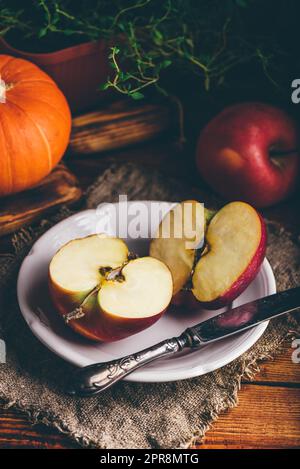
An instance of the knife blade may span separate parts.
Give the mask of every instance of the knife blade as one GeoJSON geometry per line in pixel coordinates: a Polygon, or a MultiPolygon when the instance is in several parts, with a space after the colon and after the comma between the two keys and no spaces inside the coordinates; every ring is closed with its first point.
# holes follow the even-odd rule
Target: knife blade
{"type": "Polygon", "coordinates": [[[300,287],[294,288],[261,298],[231,309],[214,317],[196,325],[190,328],[195,336],[195,342],[190,346],[197,346],[216,341],[246,330],[268,320],[275,318],[283,314],[286,314],[300,308],[300,287]]]}
{"type": "Polygon", "coordinates": [[[297,310],[300,306],[300,286],[288,290],[261,298],[229,310],[203,322],[188,328],[179,336],[168,339],[141,351],[112,361],[95,364],[81,368],[75,371],[69,380],[66,391],[70,394],[84,396],[92,396],[110,387],[133,371],[157,359],[177,353],[185,348],[197,349],[204,345],[211,343],[242,332],[263,322],[297,310]]]}

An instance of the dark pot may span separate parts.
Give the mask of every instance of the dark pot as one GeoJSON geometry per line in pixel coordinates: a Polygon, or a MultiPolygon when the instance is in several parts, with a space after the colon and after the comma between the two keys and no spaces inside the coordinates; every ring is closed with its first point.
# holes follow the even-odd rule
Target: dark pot
{"type": "Polygon", "coordinates": [[[32,53],[23,51],[12,46],[2,37],[0,37],[0,53],[6,54],[26,59],[34,63],[51,76],[65,95],[73,112],[81,111],[92,107],[103,98],[103,92],[99,91],[99,86],[105,82],[109,73],[108,54],[107,44],[104,40],[100,40],[92,42],[88,42],[63,49],[58,51],[47,53],[32,53]]]}

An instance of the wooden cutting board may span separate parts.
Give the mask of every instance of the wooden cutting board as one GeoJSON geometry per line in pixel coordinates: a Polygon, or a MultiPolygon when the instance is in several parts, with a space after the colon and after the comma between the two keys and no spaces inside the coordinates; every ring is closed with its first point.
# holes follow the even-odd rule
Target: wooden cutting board
{"type": "Polygon", "coordinates": [[[77,178],[62,164],[59,164],[52,172],[36,186],[29,190],[0,199],[0,236],[10,233],[29,223],[38,218],[43,214],[52,208],[64,204],[69,204],[79,200],[82,194],[77,178]]]}

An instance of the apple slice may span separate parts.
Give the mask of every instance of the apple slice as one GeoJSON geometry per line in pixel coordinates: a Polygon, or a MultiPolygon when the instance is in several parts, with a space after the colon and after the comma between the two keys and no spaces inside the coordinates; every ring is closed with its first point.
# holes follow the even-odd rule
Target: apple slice
{"type": "Polygon", "coordinates": [[[177,295],[186,284],[190,278],[195,259],[196,250],[201,244],[204,238],[205,222],[204,205],[194,200],[190,200],[179,203],[171,210],[166,215],[161,222],[155,237],[151,242],[150,247],[150,256],[160,260],[168,266],[172,274],[173,282],[173,296],[177,295]]]}
{"type": "Polygon", "coordinates": [[[173,287],[171,274],[168,268],[160,261],[149,257],[131,259],[126,244],[120,239],[93,235],[88,237],[71,241],[61,248],[54,256],[49,267],[49,288],[54,304],[69,326],[75,331],[92,340],[109,341],[119,340],[142,330],[151,325],[158,320],[167,308],[171,300],[173,287]]]}
{"type": "Polygon", "coordinates": [[[192,291],[197,300],[210,309],[220,308],[232,302],[250,283],[255,277],[264,258],[266,249],[266,231],[263,219],[253,207],[243,202],[232,202],[221,209],[212,219],[208,227],[206,234],[207,249],[198,262],[195,267],[192,279],[193,286],[192,291]]]}

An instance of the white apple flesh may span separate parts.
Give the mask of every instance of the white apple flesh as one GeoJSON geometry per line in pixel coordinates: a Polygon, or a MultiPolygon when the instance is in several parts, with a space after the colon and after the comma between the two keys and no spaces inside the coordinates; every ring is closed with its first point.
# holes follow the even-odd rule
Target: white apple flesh
{"type": "Polygon", "coordinates": [[[64,318],[69,318],[68,325],[76,331],[89,339],[108,342],[121,339],[138,332],[148,327],[158,320],[167,308],[172,298],[172,277],[168,268],[161,262],[150,257],[131,259],[126,244],[120,239],[93,235],[88,237],[71,241],[60,249],[53,258],[49,267],[49,288],[55,307],[64,318]],[[72,318],[72,312],[80,310],[81,315],[72,318]]]}
{"type": "Polygon", "coordinates": [[[196,299],[206,308],[215,309],[229,304],[246,289],[257,274],[265,256],[266,246],[266,232],[264,220],[253,207],[243,202],[232,202],[223,207],[212,219],[207,229],[206,238],[207,248],[195,267],[192,279],[193,286],[192,291],[196,299]]]}
{"type": "Polygon", "coordinates": [[[195,259],[196,252],[204,238],[205,222],[204,205],[194,200],[189,200],[178,204],[171,210],[167,214],[161,222],[155,237],[151,242],[150,247],[150,256],[160,260],[168,266],[172,274],[173,282],[173,294],[174,299],[190,278],[195,259]]]}

